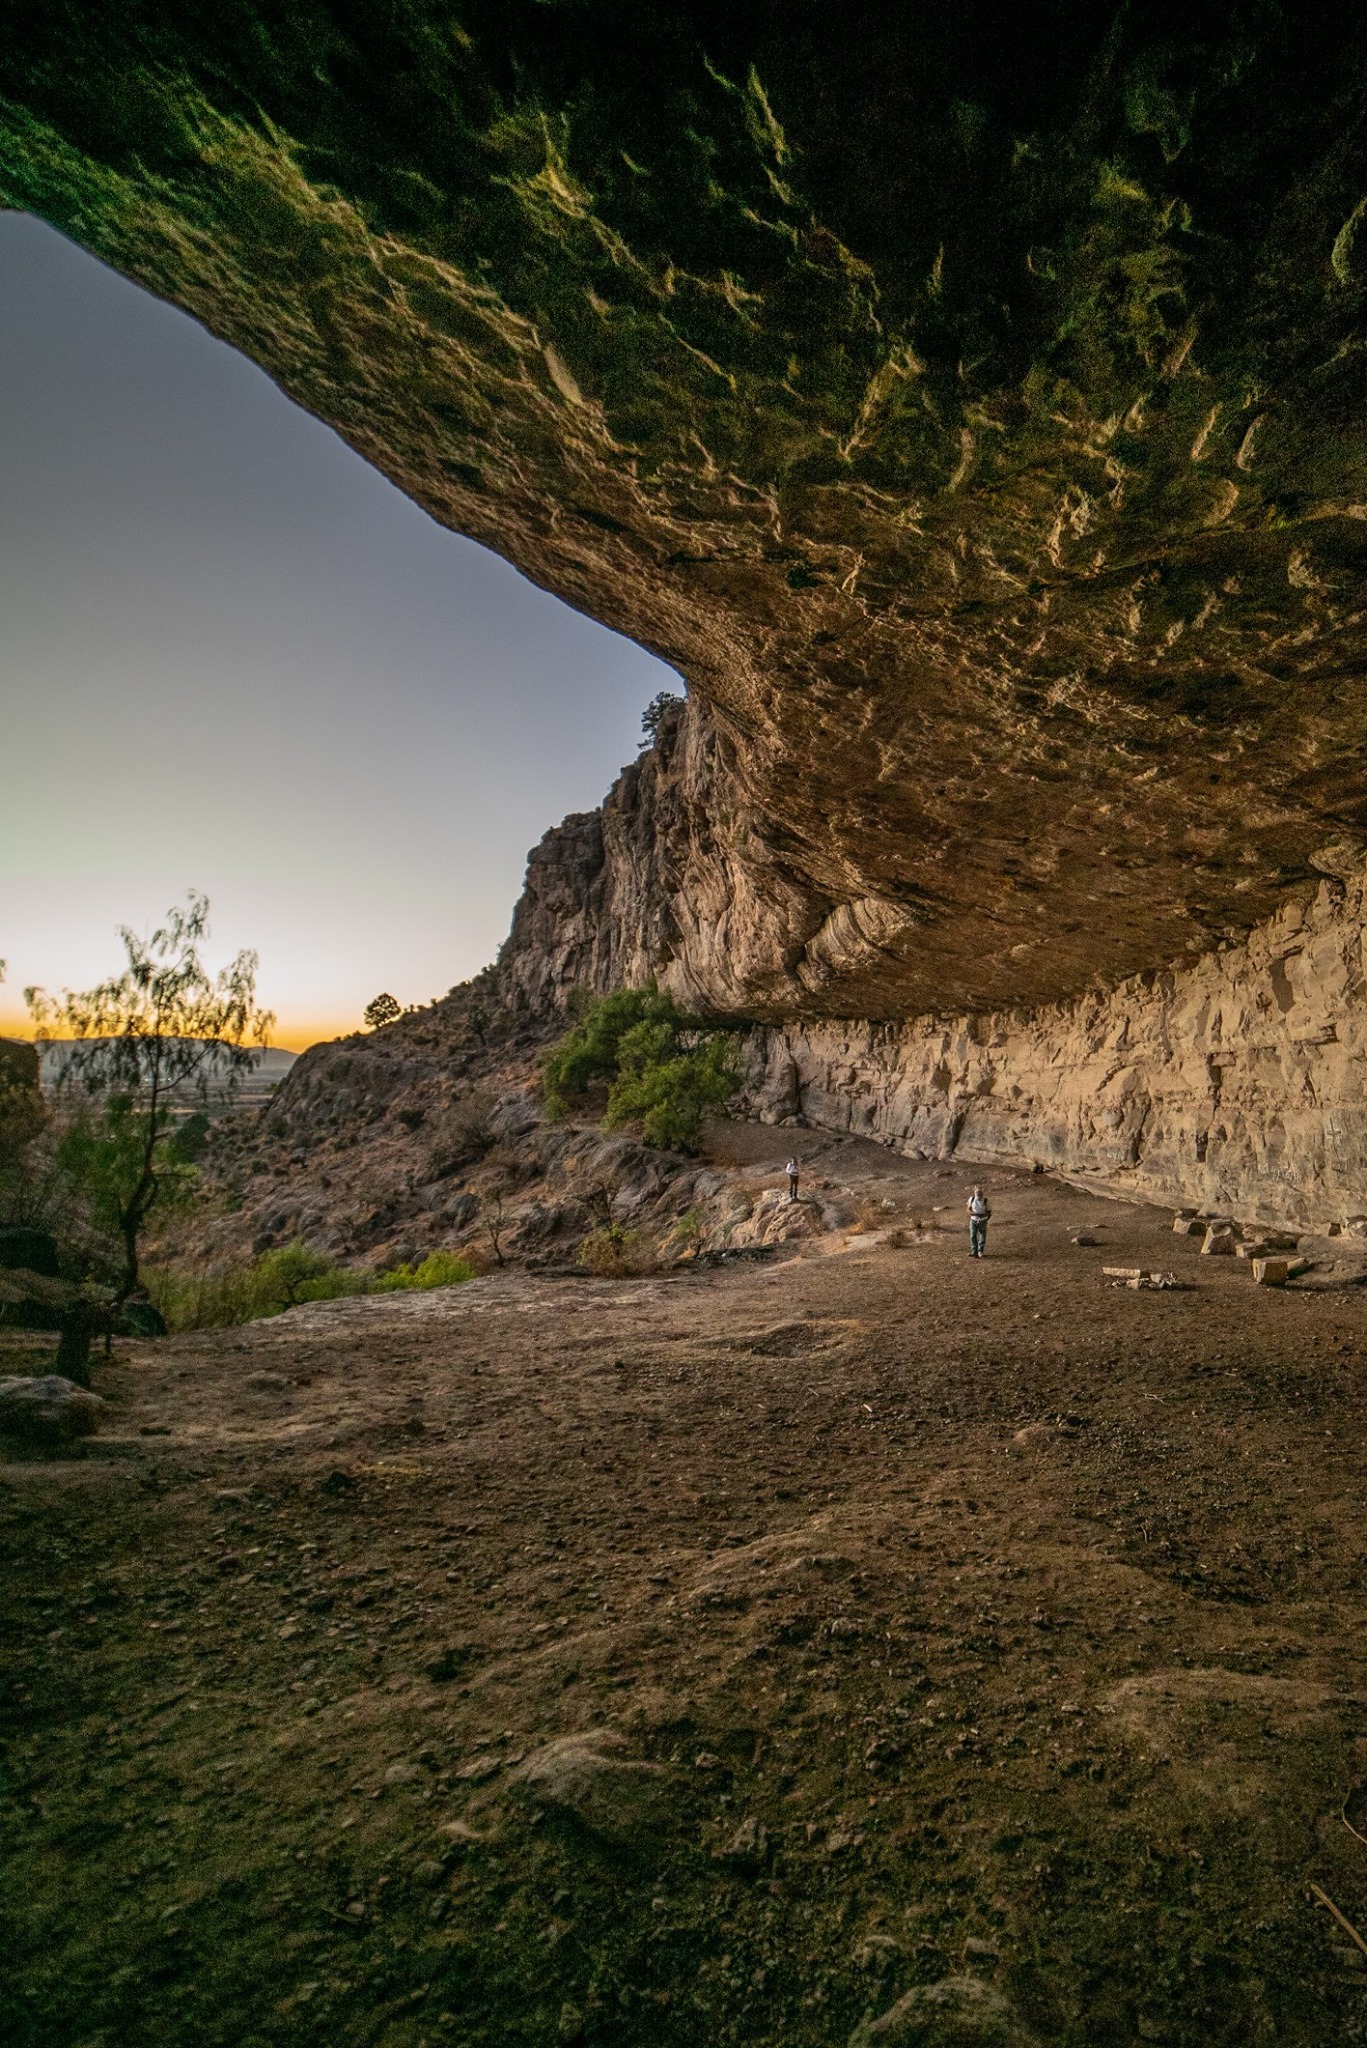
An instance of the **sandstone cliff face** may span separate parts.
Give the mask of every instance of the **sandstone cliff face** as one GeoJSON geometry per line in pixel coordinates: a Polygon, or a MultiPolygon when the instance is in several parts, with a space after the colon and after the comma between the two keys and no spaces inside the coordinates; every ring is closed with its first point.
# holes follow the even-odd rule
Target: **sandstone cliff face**
{"type": "MultiPolygon", "coordinates": [[[[1341,856],[1340,869],[1244,938],[1187,966],[1168,967],[1039,1011],[927,1016],[900,1022],[808,1019],[752,1033],[744,1106],[767,1122],[789,1118],[881,1140],[916,1155],[1051,1166],[1114,1194],[1229,1208],[1247,1219],[1313,1228],[1367,1222],[1367,870],[1341,856]]],[[[601,812],[568,819],[531,856],[525,893],[499,965],[513,999],[543,1012],[561,1004],[575,985],[604,991],[654,975],[684,1000],[722,1009],[739,979],[731,959],[728,879],[692,837],[706,818],[706,757],[693,751],[675,717],[659,746],[623,775],[601,812]],[[687,899],[687,925],[670,912],[687,899]]],[[[823,951],[808,944],[790,970],[805,986],[881,941],[873,913],[827,924],[823,951]]]]}
{"type": "Polygon", "coordinates": [[[1112,1194],[1212,1206],[1255,1221],[1367,1231],[1367,983],[1363,941],[1367,879],[1360,873],[1340,883],[1325,882],[1309,905],[1291,904],[1247,939],[1193,966],[1135,978],[1111,992],[1036,1013],[917,1020],[907,1025],[817,1023],[758,1036],[751,1090],[754,1109],[769,1120],[795,1114],[812,1123],[882,1139],[914,1154],[1008,1163],[1042,1162],[1112,1194]]]}
{"type": "Polygon", "coordinates": [[[1367,304],[1367,27],[1301,4],[1087,9],[1029,0],[1006,17],[980,0],[948,10],[795,5],[429,0],[394,8],[141,0],[136,6],[13,9],[0,42],[0,202],[31,208],[243,349],[435,515],[679,666],[698,710],[685,731],[687,830],[661,820],[658,908],[627,919],[647,957],[668,946],[681,982],[758,1018],[1037,1007],[1213,944],[1271,914],[1329,841],[1361,843],[1367,742],[1367,434],[1361,335],[1367,304]]]}

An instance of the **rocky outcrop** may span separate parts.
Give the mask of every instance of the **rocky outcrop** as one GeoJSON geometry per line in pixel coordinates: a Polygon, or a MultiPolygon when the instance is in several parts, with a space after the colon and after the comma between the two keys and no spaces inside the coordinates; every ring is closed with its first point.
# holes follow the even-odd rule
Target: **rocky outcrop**
{"type": "Polygon", "coordinates": [[[598,966],[669,952],[673,978],[715,1004],[773,1020],[1035,1007],[1212,946],[1270,916],[1330,841],[1361,845],[1367,740],[1367,416],[1360,390],[1367,275],[1367,26],[1353,18],[1329,37],[1309,6],[1096,10],[967,1],[926,32],[907,9],[793,7],[442,2],[384,8],[143,5],[12,10],[0,48],[0,203],[29,207],[244,350],[440,520],[502,552],[537,581],[673,661],[688,681],[686,822],[660,820],[651,911],[596,919],[598,966]]]}
{"type": "Polygon", "coordinates": [[[775,1073],[805,1113],[983,1157],[1037,1154],[1140,1190],[1237,1193],[1279,1215],[1359,1204],[1355,893],[1367,846],[1367,431],[1361,338],[1367,297],[1367,24],[1353,19],[1330,38],[1309,6],[1066,10],[1032,0],[1010,15],[969,0],[927,35],[907,9],[786,7],[461,5],[188,10],[151,0],[139,8],[21,10],[0,42],[0,202],[31,208],[243,349],[435,516],[678,666],[690,701],[597,815],[571,819],[537,849],[503,969],[513,1000],[544,1012],[571,987],[658,976],[691,1002],[780,1028],[775,1073]]]}
{"type": "Polygon", "coordinates": [[[1193,965],[1138,977],[1112,990],[1038,1013],[919,1019],[904,1025],[818,1022],[755,1035],[750,1095],[751,1110],[770,1122],[791,1118],[879,1139],[914,1155],[1050,1166],[1109,1193],[1207,1206],[1264,1222],[1367,1234],[1367,878],[1362,872],[1322,884],[1310,904],[1291,904],[1247,939],[1193,965]]]}
{"type": "MultiPolygon", "coordinates": [[[[1249,934],[1189,964],[1170,965],[1032,1012],[937,1013],[906,1020],[801,1018],[752,1033],[744,1107],[768,1122],[798,1121],[875,1138],[916,1155],[1051,1166],[1116,1194],[1229,1208],[1252,1219],[1311,1228],[1367,1226],[1367,869],[1343,849],[1321,850],[1322,878],[1249,934]]],[[[661,747],[625,773],[601,813],[569,820],[535,851],[502,964],[508,987],[538,1009],[559,1004],[576,984],[601,991],[654,974],[684,1000],[706,1003],[726,983],[726,883],[694,861],[690,897],[695,945],[715,915],[717,977],[701,983],[679,932],[660,915],[672,899],[664,878],[684,871],[690,850],[667,837],[689,829],[691,756],[672,728],[661,747]]],[[[832,949],[878,945],[877,926],[851,917],[826,940],[832,949]]],[[[817,972],[811,945],[794,967],[805,978],[817,972]]]]}

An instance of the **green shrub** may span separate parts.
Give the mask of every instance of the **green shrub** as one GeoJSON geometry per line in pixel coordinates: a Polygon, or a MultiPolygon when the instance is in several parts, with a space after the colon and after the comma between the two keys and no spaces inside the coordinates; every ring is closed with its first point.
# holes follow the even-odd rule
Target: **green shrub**
{"type": "Polygon", "coordinates": [[[659,1263],[657,1250],[646,1232],[617,1223],[610,1223],[588,1234],[579,1245],[579,1263],[590,1273],[598,1277],[638,1276],[656,1271],[659,1263]]]}
{"type": "Polygon", "coordinates": [[[306,1300],[330,1299],[359,1289],[346,1283],[361,1277],[348,1274],[326,1255],[297,1240],[284,1247],[266,1252],[258,1261],[256,1271],[264,1299],[288,1308],[306,1300]]]}
{"type": "Polygon", "coordinates": [[[579,1021],[548,1053],[543,1063],[543,1087],[547,1112],[553,1117],[566,1115],[575,1100],[582,1099],[593,1082],[616,1078],[621,1040],[640,1025],[676,1026],[684,1021],[671,998],[652,987],[621,991],[588,1003],[579,1021]]]}
{"type": "Polygon", "coordinates": [[[455,1254],[443,1251],[431,1253],[419,1263],[378,1276],[339,1265],[327,1256],[297,1241],[246,1262],[206,1270],[172,1266],[150,1268],[145,1276],[149,1294],[172,1331],[231,1327],[248,1321],[275,1315],[301,1303],[457,1284],[474,1277],[474,1268],[455,1254]]]}
{"type": "Polygon", "coordinates": [[[563,1117],[596,1080],[609,1082],[605,1121],[610,1127],[639,1120],[645,1142],[658,1147],[689,1149],[695,1144],[704,1109],[725,1102],[738,1085],[725,1029],[691,1016],[652,984],[641,990],[624,990],[590,1003],[580,1021],[550,1050],[542,1066],[546,1110],[552,1118],[563,1117]]]}
{"type": "Polygon", "coordinates": [[[446,1251],[438,1251],[429,1254],[417,1265],[403,1265],[379,1276],[371,1284],[371,1291],[380,1293],[414,1289],[423,1290],[463,1283],[475,1277],[474,1268],[459,1255],[446,1251]]]}

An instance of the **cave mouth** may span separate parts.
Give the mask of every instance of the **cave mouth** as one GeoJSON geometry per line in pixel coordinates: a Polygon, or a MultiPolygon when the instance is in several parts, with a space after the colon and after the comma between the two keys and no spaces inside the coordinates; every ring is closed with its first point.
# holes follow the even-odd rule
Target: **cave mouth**
{"type": "Polygon", "coordinates": [[[28,18],[0,53],[0,199],[36,212],[240,349],[417,504],[687,678],[689,784],[661,859],[682,982],[757,1017],[1034,1009],[1223,944],[1313,885],[1317,852],[1362,846],[1363,437],[1359,382],[1367,28],[1326,39],[1310,9],[1074,9],[1036,0],[1006,23],[982,0],[927,33],[917,14],[863,6],[834,44],[820,9],[469,6],[449,36],[429,9],[266,26],[245,0],[198,24],[167,8],[101,21],[28,18]]]}
{"type": "Polygon", "coordinates": [[[178,311],[115,274],[31,215],[0,214],[0,459],[9,514],[0,584],[10,671],[25,683],[8,708],[2,797],[14,847],[50,847],[52,820],[63,819],[61,858],[14,870],[1,889],[9,971],[2,1029],[27,1030],[22,987],[94,984],[118,924],[147,925],[197,880],[211,892],[219,934],[256,947],[283,1042],[296,1048],[354,1027],[377,988],[394,986],[403,1002],[425,1002],[494,958],[521,886],[526,854],[552,818],[593,806],[640,742],[642,710],[676,679],[658,660],[563,605],[486,550],[442,530],[250,364],[178,311]],[[151,762],[160,797],[130,807],[151,762]],[[117,806],[122,853],[111,853],[108,819],[117,806]]]}
{"type": "MultiPolygon", "coordinates": [[[[0,51],[0,198],[41,215],[240,350],[416,504],[684,676],[689,698],[669,741],[536,846],[506,961],[528,1001],[655,973],[688,1001],[803,1037],[815,1067],[908,1101],[903,1139],[920,1113],[921,1040],[948,1033],[964,1090],[950,1125],[1019,1154],[1034,1137],[1050,1155],[1216,1186],[1221,1145],[1240,1147],[1239,1185],[1352,1188],[1350,1041],[1361,979],[1352,956],[1367,753],[1360,330],[1367,283],[1367,24],[1327,39],[1310,8],[1067,9],[1037,0],[1011,17],[974,0],[929,36],[915,14],[865,7],[837,50],[819,9],[469,7],[451,36],[423,9],[272,26],[243,0],[198,23],[170,8],[100,21],[33,15],[0,51]],[[1260,1046],[1277,1067],[1276,1101],[1344,1103],[1332,1133],[1305,1106],[1284,1156],[1259,1140],[1260,1046]],[[1309,959],[1298,1001],[1279,1009],[1267,960],[1309,959]],[[1091,1076],[1075,1100],[1052,1072],[1091,1076]]],[[[420,830],[444,800],[414,791],[404,810],[420,830]]]]}

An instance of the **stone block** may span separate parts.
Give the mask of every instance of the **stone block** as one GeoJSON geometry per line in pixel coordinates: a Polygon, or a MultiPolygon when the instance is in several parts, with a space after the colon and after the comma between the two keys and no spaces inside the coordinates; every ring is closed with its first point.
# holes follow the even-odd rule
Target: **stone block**
{"type": "Polygon", "coordinates": [[[1198,1217],[1179,1214],[1174,1219],[1172,1227],[1175,1234],[1188,1237],[1203,1235],[1206,1227],[1198,1217]]]}
{"type": "Polygon", "coordinates": [[[1232,1231],[1228,1226],[1211,1225],[1207,1230],[1201,1248],[1201,1256],[1233,1256],[1236,1249],[1236,1241],[1232,1231]]]}
{"type": "Polygon", "coordinates": [[[101,1398],[63,1376],[53,1374],[39,1377],[7,1377],[0,1380],[0,1431],[38,1443],[57,1445],[96,1431],[105,1404],[101,1398]]]}
{"type": "Polygon", "coordinates": [[[1289,1261],[1284,1258],[1267,1256],[1252,1259],[1252,1272],[1255,1285],[1275,1287],[1284,1286],[1289,1278],[1289,1261]]]}

